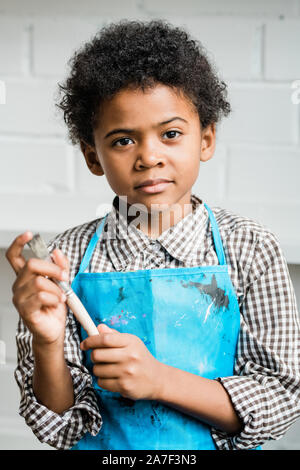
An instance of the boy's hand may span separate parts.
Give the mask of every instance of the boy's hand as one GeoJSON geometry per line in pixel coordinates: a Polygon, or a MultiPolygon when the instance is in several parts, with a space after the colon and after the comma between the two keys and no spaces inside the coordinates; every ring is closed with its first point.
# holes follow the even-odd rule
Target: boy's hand
{"type": "Polygon", "coordinates": [[[104,324],[99,324],[98,328],[100,335],[90,336],[81,343],[81,349],[84,350],[92,349],[91,356],[91,360],[96,364],[92,367],[94,375],[99,378],[97,382],[100,387],[111,392],[118,392],[123,396],[134,400],[145,399],[151,400],[156,398],[159,394],[158,390],[160,385],[161,363],[155,359],[141,340],[137,336],[130,334],[122,333],[110,328],[104,324]]]}
{"type": "Polygon", "coordinates": [[[61,280],[67,280],[69,275],[69,265],[68,260],[59,249],[54,250],[53,255],[55,263],[35,258],[31,258],[27,262],[21,253],[25,245],[33,236],[31,232],[25,232],[15,239],[6,252],[6,257],[16,273],[17,278],[12,287],[13,295],[13,302],[24,322],[33,335],[33,341],[37,344],[49,345],[58,341],[63,343],[67,309],[65,302],[66,297],[60,288],[52,281],[44,276],[61,280]],[[64,279],[62,275],[62,271],[66,271],[66,278],[64,279]]]}

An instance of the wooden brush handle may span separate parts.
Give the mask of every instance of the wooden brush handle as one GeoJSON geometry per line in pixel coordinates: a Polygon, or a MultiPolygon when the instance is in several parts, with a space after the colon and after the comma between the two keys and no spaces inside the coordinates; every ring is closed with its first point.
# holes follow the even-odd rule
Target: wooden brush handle
{"type": "Polygon", "coordinates": [[[89,336],[100,334],[95,324],[82,303],[76,294],[73,291],[67,298],[67,303],[76,318],[85,330],[89,336]]]}

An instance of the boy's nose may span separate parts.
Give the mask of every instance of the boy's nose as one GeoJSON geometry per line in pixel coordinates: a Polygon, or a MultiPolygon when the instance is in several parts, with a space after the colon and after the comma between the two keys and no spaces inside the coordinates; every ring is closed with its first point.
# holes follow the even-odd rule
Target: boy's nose
{"type": "Polygon", "coordinates": [[[163,165],[163,160],[155,157],[150,157],[146,159],[138,159],[136,163],[136,167],[137,169],[144,168],[151,168],[158,165],[163,165]]]}
{"type": "Polygon", "coordinates": [[[136,168],[139,169],[145,167],[150,168],[155,166],[159,164],[159,165],[163,165],[165,161],[165,157],[159,151],[155,150],[152,148],[145,148],[140,150],[136,158],[136,168]]]}

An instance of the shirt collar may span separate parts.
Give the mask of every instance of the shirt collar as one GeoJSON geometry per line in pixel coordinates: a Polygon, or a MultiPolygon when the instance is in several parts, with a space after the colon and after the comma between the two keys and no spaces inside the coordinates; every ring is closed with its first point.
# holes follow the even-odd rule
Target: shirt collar
{"type": "MultiPolygon", "coordinates": [[[[127,219],[128,215],[123,201],[117,196],[113,199],[112,208],[107,217],[105,232],[107,250],[112,263],[117,271],[121,271],[126,270],[126,266],[131,263],[138,253],[152,250],[153,241],[150,237],[130,223],[131,219],[127,219]]],[[[163,232],[155,241],[162,245],[167,252],[174,258],[184,263],[193,264],[192,259],[196,258],[196,254],[204,240],[208,219],[208,214],[202,200],[192,193],[191,198],[193,210],[183,218],[176,224],[163,232]]],[[[135,214],[132,219],[136,218],[135,214]]]]}

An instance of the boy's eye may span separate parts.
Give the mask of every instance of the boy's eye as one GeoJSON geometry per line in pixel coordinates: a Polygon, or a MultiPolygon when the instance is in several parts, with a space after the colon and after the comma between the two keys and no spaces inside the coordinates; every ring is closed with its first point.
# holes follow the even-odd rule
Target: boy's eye
{"type": "MultiPolygon", "coordinates": [[[[114,146],[127,146],[130,140],[131,141],[133,140],[127,137],[122,137],[124,138],[119,139],[111,144],[114,146]]],[[[176,137],[176,134],[180,135],[182,133],[180,132],[175,130],[171,130],[166,132],[162,135],[168,135],[168,140],[176,137]]]]}
{"type": "Polygon", "coordinates": [[[173,130],[165,132],[165,134],[163,135],[169,134],[169,136],[171,139],[177,136],[173,135],[176,134],[182,134],[178,131],[173,130]]]}
{"type": "Polygon", "coordinates": [[[130,139],[126,137],[125,137],[123,138],[122,138],[114,142],[113,141],[113,146],[126,146],[131,139],[130,139]],[[119,143],[120,143],[120,145],[116,145],[119,143]]]}

